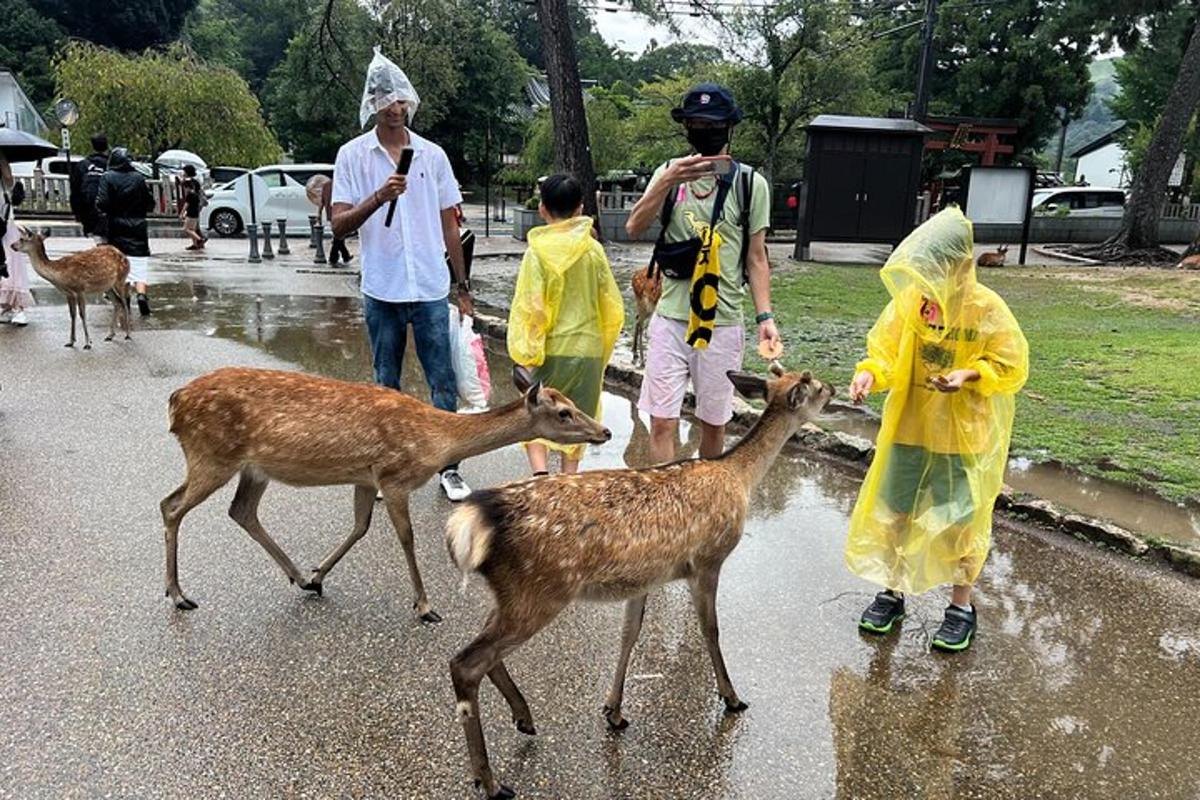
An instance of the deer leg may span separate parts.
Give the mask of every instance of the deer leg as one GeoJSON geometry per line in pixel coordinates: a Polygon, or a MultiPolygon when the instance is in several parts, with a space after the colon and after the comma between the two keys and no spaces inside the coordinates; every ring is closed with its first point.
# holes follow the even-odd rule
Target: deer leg
{"type": "Polygon", "coordinates": [[[519,625],[505,620],[502,609],[494,610],[482,633],[450,661],[450,671],[456,698],[458,715],[462,723],[470,757],[472,773],[477,787],[481,787],[490,800],[515,797],[515,793],[496,779],[490,767],[479,713],[478,688],[484,676],[493,673],[498,665],[503,669],[502,658],[517,648],[552,619],[563,607],[562,603],[551,600],[538,607],[535,618],[525,620],[519,625]]]}
{"type": "Polygon", "coordinates": [[[344,542],[328,555],[320,565],[315,568],[309,582],[320,595],[323,578],[367,531],[370,525],[374,504],[376,489],[372,487],[356,486],[354,499],[355,525],[351,534],[344,542]]]}
{"type": "Polygon", "coordinates": [[[384,485],[382,488],[387,509],[403,549],[408,565],[409,573],[415,595],[414,608],[421,621],[428,623],[438,623],[442,621],[441,616],[431,608],[420,573],[415,554],[413,533],[408,505],[408,493],[406,489],[384,485]]]}
{"type": "Polygon", "coordinates": [[[86,296],[81,292],[76,292],[77,302],[79,316],[85,341],[83,349],[87,350],[91,349],[91,340],[86,321],[86,304],[87,306],[86,296]]]}
{"type": "Polygon", "coordinates": [[[291,582],[299,585],[301,589],[320,592],[320,585],[307,582],[292,561],[269,535],[258,519],[257,512],[260,501],[269,483],[269,479],[260,471],[252,467],[244,467],[241,472],[239,483],[233,500],[229,509],[229,516],[253,538],[271,557],[280,567],[291,582]]]}
{"type": "Polygon", "coordinates": [[[621,714],[624,686],[633,647],[639,637],[644,617],[647,595],[643,595],[626,601],[624,622],[621,641],[621,649],[614,681],[604,706],[604,714],[611,730],[623,730],[628,727],[628,720],[623,718],[621,714]]]}
{"type": "Polygon", "coordinates": [[[166,595],[171,598],[177,608],[187,611],[196,608],[197,604],[186,597],[180,589],[177,570],[177,554],[178,530],[183,516],[231,479],[236,469],[198,468],[189,463],[187,478],[182,485],[165,498],[160,504],[165,530],[166,564],[166,595]]]}
{"type": "Polygon", "coordinates": [[[644,328],[644,320],[638,315],[635,325],[633,337],[633,356],[635,363],[644,366],[645,360],[645,356],[642,344],[642,339],[644,328]]]}
{"type": "Polygon", "coordinates": [[[532,713],[526,700],[509,674],[503,661],[497,661],[494,667],[487,673],[488,677],[506,700],[512,712],[514,724],[519,731],[530,736],[536,735],[536,730],[532,718],[532,713]]]}
{"type": "Polygon", "coordinates": [[[716,599],[720,567],[699,572],[688,580],[694,605],[713,665],[719,693],[724,702],[728,713],[737,713],[747,709],[748,705],[739,699],[730,680],[719,644],[719,633],[716,608],[716,599]]]}
{"type": "Polygon", "coordinates": [[[75,320],[76,312],[76,303],[74,293],[70,291],[65,291],[70,317],[70,338],[65,347],[74,347],[76,339],[76,324],[75,320]]]}
{"type": "Polygon", "coordinates": [[[128,288],[124,281],[119,281],[114,288],[114,295],[119,299],[119,307],[121,311],[124,331],[126,341],[131,340],[131,331],[130,310],[127,304],[128,288]]]}
{"type": "MultiPolygon", "coordinates": [[[[119,298],[114,291],[111,298],[113,305],[112,315],[110,319],[110,325],[108,334],[103,341],[109,342],[114,340],[118,323],[119,315],[118,306],[119,298]]],[[[106,298],[110,297],[107,291],[104,296],[106,298]]]]}

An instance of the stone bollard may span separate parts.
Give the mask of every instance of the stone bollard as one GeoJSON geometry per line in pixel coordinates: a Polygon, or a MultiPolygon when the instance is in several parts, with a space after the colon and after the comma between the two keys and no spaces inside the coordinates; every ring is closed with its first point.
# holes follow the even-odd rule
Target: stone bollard
{"type": "Polygon", "coordinates": [[[250,223],[247,228],[250,249],[248,261],[251,263],[260,263],[262,260],[259,254],[258,239],[258,229],[256,225],[250,223]]]}
{"type": "Polygon", "coordinates": [[[281,256],[286,255],[290,255],[290,249],[288,243],[287,232],[286,227],[287,223],[287,219],[279,219],[277,222],[279,230],[279,244],[276,252],[281,256]]]}
{"type": "Polygon", "coordinates": [[[318,264],[326,264],[327,260],[323,245],[324,235],[324,229],[323,224],[319,219],[314,223],[313,235],[316,251],[313,259],[313,263],[318,264]]]}
{"type": "Polygon", "coordinates": [[[320,217],[315,215],[310,215],[308,218],[310,226],[309,248],[313,250],[316,246],[316,230],[320,217]]]}
{"type": "Polygon", "coordinates": [[[263,243],[262,258],[269,260],[274,259],[274,255],[272,243],[271,228],[271,222],[266,221],[262,222],[263,234],[263,243]]]}

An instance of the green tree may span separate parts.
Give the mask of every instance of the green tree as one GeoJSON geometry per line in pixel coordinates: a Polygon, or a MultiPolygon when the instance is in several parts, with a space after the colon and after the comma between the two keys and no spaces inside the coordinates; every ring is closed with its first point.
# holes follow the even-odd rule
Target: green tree
{"type": "Polygon", "coordinates": [[[687,42],[678,42],[660,46],[654,39],[649,44],[636,61],[635,67],[637,78],[645,82],[652,82],[673,77],[680,74],[691,74],[702,68],[714,65],[723,60],[721,53],[717,47],[687,42]]]}
{"type": "Polygon", "coordinates": [[[195,152],[210,163],[252,166],[277,161],[281,148],[263,120],[258,102],[242,78],[227,68],[207,65],[182,46],[130,55],[76,40],[63,49],[54,64],[59,93],[77,100],[81,113],[77,129],[86,135],[94,131],[104,130],[113,144],[127,146],[133,153],[153,158],[166,149],[182,146],[195,152]]]}
{"type": "MultiPolygon", "coordinates": [[[[1061,127],[1055,106],[1065,108],[1071,118],[1079,115],[1087,103],[1091,86],[1088,68],[1093,56],[1096,31],[1096,17],[1067,13],[1066,4],[1057,0],[1010,0],[992,3],[950,0],[941,4],[933,39],[935,51],[929,110],[933,114],[1015,119],[1019,126],[1015,142],[1017,153],[1031,153],[1042,148],[1061,127]]],[[[911,97],[915,89],[921,46],[921,26],[917,26],[876,49],[876,69],[883,84],[898,94],[911,97]]],[[[870,20],[876,29],[921,19],[911,14],[870,20]]]]}
{"type": "Polygon", "coordinates": [[[43,16],[26,0],[0,0],[0,64],[14,72],[33,103],[40,108],[48,106],[54,98],[54,80],[51,60],[64,38],[63,30],[53,21],[43,16]]]}
{"type": "Polygon", "coordinates": [[[122,0],[118,2],[97,2],[93,0],[30,0],[32,6],[40,13],[58,23],[68,35],[101,45],[127,51],[139,51],[147,47],[169,43],[177,38],[187,16],[199,0],[122,0]]]}

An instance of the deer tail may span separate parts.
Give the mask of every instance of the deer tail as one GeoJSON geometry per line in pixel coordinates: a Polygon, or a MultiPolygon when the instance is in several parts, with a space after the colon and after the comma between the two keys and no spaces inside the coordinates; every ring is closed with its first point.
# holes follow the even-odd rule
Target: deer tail
{"type": "Polygon", "coordinates": [[[495,533],[495,527],[487,518],[480,506],[469,500],[452,513],[447,523],[446,534],[447,545],[451,558],[460,571],[465,575],[477,570],[488,557],[495,533]]]}

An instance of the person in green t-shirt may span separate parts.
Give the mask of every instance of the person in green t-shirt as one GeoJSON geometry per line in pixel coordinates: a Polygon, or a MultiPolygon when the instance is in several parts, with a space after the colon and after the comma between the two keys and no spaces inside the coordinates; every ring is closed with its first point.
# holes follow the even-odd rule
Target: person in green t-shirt
{"type": "MultiPolygon", "coordinates": [[[[726,372],[741,369],[745,337],[742,318],[743,282],[742,174],[751,168],[733,161],[728,151],[733,129],[743,116],[728,90],[715,84],[702,82],[687,93],[680,107],[672,110],[672,119],[682,124],[696,154],[668,161],[657,169],[643,196],[632,210],[625,229],[636,240],[660,217],[666,199],[673,194],[675,201],[666,235],[666,242],[680,242],[696,237],[707,240],[721,181],[730,183],[715,233],[719,237],[716,317],[706,347],[689,344],[689,327],[695,328],[691,280],[664,277],[661,298],[649,327],[645,376],[638,407],[651,416],[650,454],[658,463],[674,460],[679,415],[689,380],[694,384],[696,416],[702,426],[700,457],[713,458],[723,453],[725,426],[733,414],[733,389],[726,372]]],[[[745,270],[757,315],[759,343],[769,352],[778,353],[782,347],[771,310],[768,260],[765,239],[769,225],[770,187],[764,176],[753,173],[745,270]]]]}

